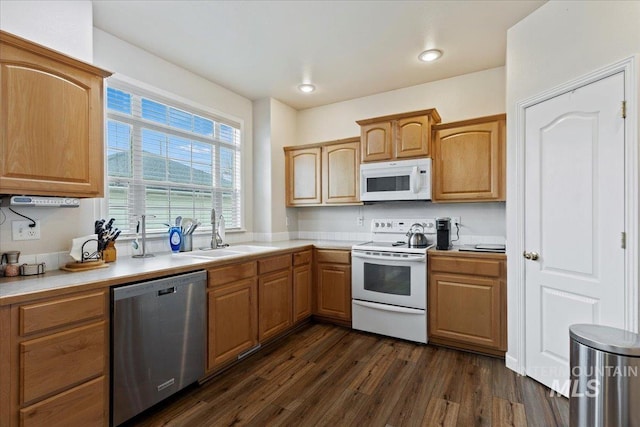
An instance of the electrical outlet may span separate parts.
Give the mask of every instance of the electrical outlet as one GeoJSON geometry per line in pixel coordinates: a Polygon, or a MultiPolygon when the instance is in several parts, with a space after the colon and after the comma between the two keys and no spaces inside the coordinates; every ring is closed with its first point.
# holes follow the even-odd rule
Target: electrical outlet
{"type": "Polygon", "coordinates": [[[451,217],[451,226],[454,227],[456,223],[462,226],[461,219],[460,217],[451,217]]]}
{"type": "Polygon", "coordinates": [[[30,221],[19,220],[15,221],[12,221],[12,238],[14,241],[27,240],[40,240],[40,221],[35,219],[36,227],[29,227],[29,225],[33,223],[30,221]]]}
{"type": "Polygon", "coordinates": [[[289,218],[287,215],[285,218],[285,226],[288,227],[289,227],[290,223],[289,222],[289,218]]]}
{"type": "Polygon", "coordinates": [[[357,225],[359,226],[363,226],[364,224],[364,218],[362,216],[358,216],[360,217],[357,217],[357,225]]]}

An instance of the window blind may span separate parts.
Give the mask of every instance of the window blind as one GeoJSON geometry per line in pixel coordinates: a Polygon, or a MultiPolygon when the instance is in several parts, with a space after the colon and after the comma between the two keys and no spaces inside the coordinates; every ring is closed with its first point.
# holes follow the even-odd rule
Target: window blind
{"type": "Polygon", "coordinates": [[[107,84],[107,164],[109,217],[115,218],[119,228],[128,233],[135,232],[139,214],[156,215],[147,219],[147,231],[166,231],[165,223],[172,223],[177,215],[202,221],[201,229],[210,229],[210,215],[212,207],[225,218],[226,230],[242,228],[241,148],[242,136],[239,124],[125,83],[110,79],[107,84]]]}

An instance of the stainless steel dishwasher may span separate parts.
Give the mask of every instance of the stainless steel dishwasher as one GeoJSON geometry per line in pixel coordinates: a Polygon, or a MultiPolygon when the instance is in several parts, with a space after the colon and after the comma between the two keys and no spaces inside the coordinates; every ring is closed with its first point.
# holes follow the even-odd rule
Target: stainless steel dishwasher
{"type": "Polygon", "coordinates": [[[201,271],[119,287],[112,290],[112,400],[112,425],[118,425],[122,423],[202,377],[205,369],[206,281],[206,272],[201,271]]]}

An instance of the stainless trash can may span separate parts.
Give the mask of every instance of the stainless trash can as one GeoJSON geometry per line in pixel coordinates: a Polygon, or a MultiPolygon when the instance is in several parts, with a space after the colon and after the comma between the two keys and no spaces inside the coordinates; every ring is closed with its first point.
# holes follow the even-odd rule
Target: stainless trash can
{"type": "Polygon", "coordinates": [[[578,324],[570,326],[570,356],[571,378],[570,401],[570,427],[617,427],[640,426],[640,335],[620,329],[605,326],[588,324],[578,324]]]}

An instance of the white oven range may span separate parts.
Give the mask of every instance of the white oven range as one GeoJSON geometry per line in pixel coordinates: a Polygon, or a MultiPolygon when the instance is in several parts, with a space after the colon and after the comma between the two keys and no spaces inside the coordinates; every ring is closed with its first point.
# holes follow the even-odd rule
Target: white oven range
{"type": "Polygon", "coordinates": [[[427,250],[432,247],[435,239],[435,219],[374,219],[371,226],[372,234],[372,241],[352,246],[352,328],[427,344],[427,250]],[[422,224],[428,242],[426,247],[408,247],[406,234],[414,223],[422,224]]]}

